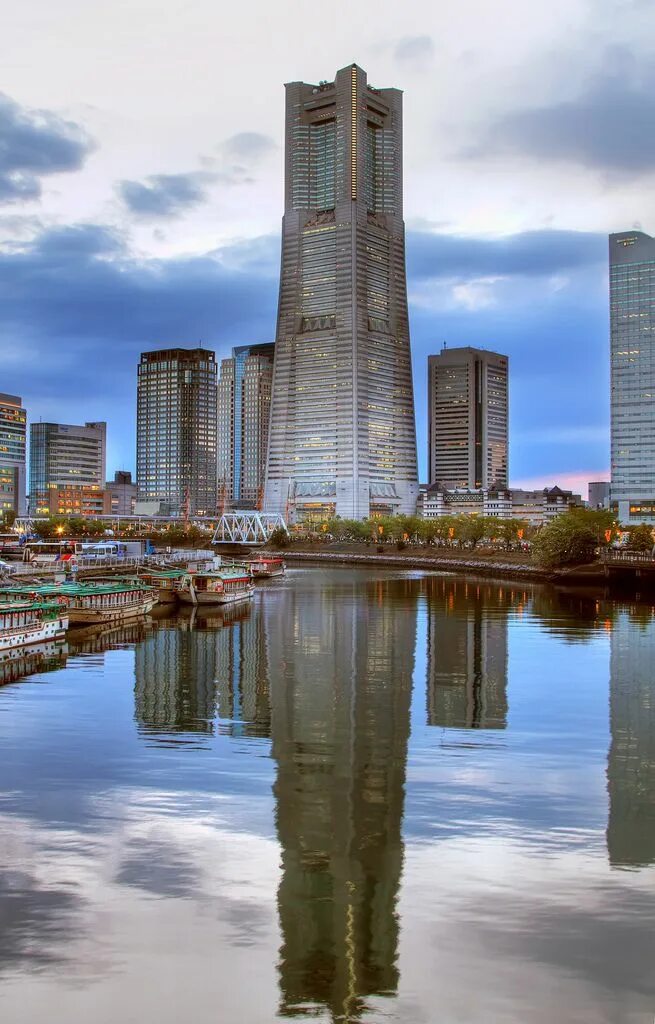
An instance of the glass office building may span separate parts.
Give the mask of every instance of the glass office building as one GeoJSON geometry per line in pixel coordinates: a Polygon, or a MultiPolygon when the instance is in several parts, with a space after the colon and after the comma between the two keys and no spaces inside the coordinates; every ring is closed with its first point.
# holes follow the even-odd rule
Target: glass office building
{"type": "Polygon", "coordinates": [[[655,239],[638,230],[609,235],[611,359],[611,503],[622,523],[655,522],[655,239]]]}
{"type": "Polygon", "coordinates": [[[162,502],[174,514],[185,512],[195,515],[214,515],[217,502],[217,371],[214,353],[203,349],[187,349],[175,348],[142,353],[138,371],[137,396],[137,482],[140,501],[162,502]]]}
{"type": "Polygon", "coordinates": [[[430,484],[440,483],[446,488],[488,489],[493,486],[508,487],[508,358],[497,353],[469,347],[443,349],[439,354],[428,357],[428,475],[430,484]]]}
{"type": "Polygon", "coordinates": [[[262,504],[267,452],[274,353],[275,347],[273,343],[258,344],[233,348],[231,358],[222,360],[218,385],[218,480],[219,504],[236,508],[259,508],[262,504]]]}
{"type": "Polygon", "coordinates": [[[97,515],[103,513],[104,484],[106,473],[106,422],[88,422],[83,425],[60,424],[39,422],[30,424],[30,514],[35,515],[55,515],[62,514],[97,515]]]}
{"type": "Polygon", "coordinates": [[[286,85],[285,207],[282,236],[282,264],[264,508],[298,520],[322,519],[331,515],[360,519],[376,513],[414,513],[418,493],[416,447],[407,303],[402,195],[402,93],[395,89],[376,89],[367,84],[366,72],[354,64],[339,71],[333,81],[314,85],[297,82],[286,85]]]}
{"type": "Polygon", "coordinates": [[[0,394],[0,512],[13,512],[18,515],[25,513],[26,489],[26,411],[22,406],[22,401],[20,397],[7,394],[0,394]]]}

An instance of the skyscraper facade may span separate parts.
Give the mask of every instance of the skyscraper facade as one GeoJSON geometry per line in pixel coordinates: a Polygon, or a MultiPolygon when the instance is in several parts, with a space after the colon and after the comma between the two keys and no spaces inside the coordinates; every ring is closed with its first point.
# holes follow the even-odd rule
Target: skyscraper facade
{"type": "Polygon", "coordinates": [[[34,515],[76,515],[91,516],[103,513],[103,492],[106,473],[106,422],[89,422],[79,425],[37,422],[30,425],[30,513],[34,515]]]}
{"type": "Polygon", "coordinates": [[[187,510],[192,514],[215,514],[217,498],[217,371],[214,353],[203,349],[176,348],[142,353],[138,371],[137,398],[137,481],[140,499],[146,501],[160,501],[168,505],[174,515],[187,510]]]}
{"type": "Polygon", "coordinates": [[[505,355],[469,347],[444,350],[428,358],[428,472],[430,485],[438,482],[447,488],[488,489],[493,486],[507,487],[508,483],[508,359],[505,355]]]}
{"type": "Polygon", "coordinates": [[[639,230],[609,235],[610,287],[611,379],[611,503],[622,523],[655,522],[655,239],[639,230]]]}
{"type": "Polygon", "coordinates": [[[238,508],[261,508],[266,466],[274,353],[275,347],[273,343],[233,348],[231,358],[222,360],[218,385],[218,481],[219,503],[238,508]]]}
{"type": "Polygon", "coordinates": [[[25,513],[26,481],[26,413],[20,397],[6,394],[0,394],[0,512],[10,511],[18,515],[25,513]]]}
{"type": "Polygon", "coordinates": [[[337,72],[334,81],[313,85],[297,82],[286,85],[285,209],[282,234],[282,260],[268,461],[264,507],[300,520],[331,515],[360,518],[379,512],[414,513],[418,491],[415,431],[406,287],[402,190],[402,96],[397,89],[373,89],[362,69],[354,64],[337,72]]]}

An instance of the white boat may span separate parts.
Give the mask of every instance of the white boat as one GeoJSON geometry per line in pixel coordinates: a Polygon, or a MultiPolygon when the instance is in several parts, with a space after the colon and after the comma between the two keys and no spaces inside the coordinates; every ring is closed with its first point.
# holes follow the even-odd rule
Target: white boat
{"type": "Polygon", "coordinates": [[[21,602],[13,602],[0,605],[0,654],[31,645],[52,641],[63,642],[69,623],[68,610],[59,602],[50,602],[25,600],[21,602]]]}
{"type": "Polygon", "coordinates": [[[254,591],[253,581],[249,573],[240,570],[232,571],[225,570],[196,573],[187,573],[182,577],[177,591],[179,600],[184,603],[189,604],[207,606],[211,605],[218,606],[250,599],[254,591]]]}
{"type": "Polygon", "coordinates": [[[258,579],[271,578],[284,575],[286,568],[286,564],[281,557],[261,555],[256,558],[249,560],[248,565],[252,574],[253,578],[258,579]]]}
{"type": "Polygon", "coordinates": [[[71,625],[90,625],[104,623],[118,623],[148,614],[157,602],[157,592],[152,588],[135,581],[116,581],[112,582],[46,584],[0,588],[0,602],[6,604],[23,602],[27,600],[39,601],[60,600],[64,605],[71,625]]]}

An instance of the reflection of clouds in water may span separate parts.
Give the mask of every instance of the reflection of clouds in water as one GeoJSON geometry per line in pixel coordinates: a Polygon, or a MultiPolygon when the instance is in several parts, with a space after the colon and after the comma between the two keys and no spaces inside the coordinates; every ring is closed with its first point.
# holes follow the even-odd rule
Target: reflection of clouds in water
{"type": "Polygon", "coordinates": [[[13,837],[2,859],[23,865],[20,872],[0,873],[0,972],[40,970],[40,986],[15,984],[11,992],[0,995],[1,1020],[46,1019],[46,1006],[39,1003],[46,991],[56,1000],[63,1018],[70,1011],[75,1022],[80,989],[106,994],[113,1009],[104,1017],[90,1007],[94,1020],[114,1020],[114,1007],[129,1015],[137,1004],[163,1021],[179,1019],[163,999],[162,970],[179,976],[179,951],[170,936],[184,936],[184,950],[207,976],[199,986],[197,1011],[203,1012],[202,991],[231,985],[231,975],[245,972],[244,951],[256,947],[262,958],[258,971],[270,974],[270,1006],[275,1002],[275,983],[271,952],[277,945],[275,894],[279,878],[277,844],[266,838],[233,829],[226,799],[138,790],[106,792],[97,803],[106,831],[91,836],[76,831],[51,829],[10,815],[0,815],[0,835],[13,837]],[[153,987],[145,997],[132,983],[137,966],[153,987]],[[50,968],[66,960],[66,977],[50,968]]]}
{"type": "Polygon", "coordinates": [[[541,851],[530,837],[512,839],[455,839],[437,844],[412,843],[406,848],[405,881],[399,906],[401,921],[411,921],[411,928],[401,928],[399,1001],[396,1010],[398,1020],[433,1021],[415,1008],[439,1005],[438,1019],[479,1023],[498,1020],[550,1024],[554,1021],[605,1024],[639,1020],[655,995],[652,965],[655,953],[655,909],[651,903],[655,871],[608,878],[603,843],[591,854],[586,843],[578,849],[559,850],[556,857],[548,857],[547,843],[541,851]]]}
{"type": "Polygon", "coordinates": [[[59,887],[45,884],[28,871],[20,868],[0,869],[0,973],[19,967],[37,970],[59,964],[67,959],[67,944],[76,931],[84,906],[73,883],[59,887]]]}

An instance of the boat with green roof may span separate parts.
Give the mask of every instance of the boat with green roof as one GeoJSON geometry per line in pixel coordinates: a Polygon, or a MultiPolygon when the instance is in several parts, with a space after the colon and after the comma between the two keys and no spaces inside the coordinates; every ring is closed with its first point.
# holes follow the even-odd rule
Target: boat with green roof
{"type": "Polygon", "coordinates": [[[63,642],[69,623],[68,613],[64,604],[57,600],[32,600],[24,596],[22,601],[5,601],[0,598],[0,659],[4,658],[8,653],[26,646],[48,642],[63,642]]]}
{"type": "Polygon", "coordinates": [[[254,591],[254,585],[250,573],[240,568],[225,566],[218,570],[185,573],[179,584],[177,595],[182,603],[200,606],[219,606],[250,599],[254,591]]]}
{"type": "Polygon", "coordinates": [[[148,614],[157,602],[157,593],[154,588],[137,581],[120,580],[103,582],[79,582],[30,584],[0,587],[0,604],[14,603],[28,600],[37,601],[58,601],[62,603],[71,625],[89,625],[110,622],[120,622],[148,614]]]}

